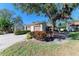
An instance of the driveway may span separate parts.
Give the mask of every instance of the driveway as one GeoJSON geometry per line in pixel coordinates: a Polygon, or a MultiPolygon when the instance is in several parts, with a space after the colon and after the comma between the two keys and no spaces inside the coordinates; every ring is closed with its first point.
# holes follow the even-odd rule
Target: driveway
{"type": "Polygon", "coordinates": [[[2,51],[8,47],[16,43],[17,42],[24,41],[25,39],[25,35],[18,35],[10,34],[6,34],[4,35],[0,35],[0,51],[2,51]]]}

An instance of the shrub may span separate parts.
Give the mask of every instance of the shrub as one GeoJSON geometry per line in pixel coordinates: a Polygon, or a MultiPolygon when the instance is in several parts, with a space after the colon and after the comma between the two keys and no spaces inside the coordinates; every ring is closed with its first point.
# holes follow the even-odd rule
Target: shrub
{"type": "Polygon", "coordinates": [[[42,31],[36,31],[32,32],[33,39],[34,38],[38,40],[44,40],[44,39],[46,36],[46,32],[42,31]]]}
{"type": "Polygon", "coordinates": [[[26,39],[29,40],[27,39],[32,39],[32,37],[31,32],[30,32],[26,34],[26,39]]]}
{"type": "Polygon", "coordinates": [[[70,37],[74,40],[79,40],[79,32],[71,32],[69,33],[69,37],[70,37]]]}
{"type": "Polygon", "coordinates": [[[15,30],[15,35],[20,35],[25,34],[31,31],[27,30],[17,30],[16,32],[15,30]]]}

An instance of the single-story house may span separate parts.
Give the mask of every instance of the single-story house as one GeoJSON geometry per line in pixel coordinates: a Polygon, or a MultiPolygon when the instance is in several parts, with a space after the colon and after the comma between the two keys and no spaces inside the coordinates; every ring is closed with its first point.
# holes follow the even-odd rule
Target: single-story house
{"type": "Polygon", "coordinates": [[[46,31],[48,28],[48,30],[53,27],[50,26],[52,25],[45,22],[34,22],[31,24],[26,25],[20,24],[15,24],[14,29],[14,31],[19,30],[29,30],[33,32],[34,31],[46,31]]]}
{"type": "Polygon", "coordinates": [[[71,27],[69,27],[71,31],[79,31],[79,21],[77,21],[69,23],[69,26],[71,27]]]}
{"type": "Polygon", "coordinates": [[[45,31],[46,29],[46,25],[47,27],[46,22],[33,22],[33,23],[29,25],[25,25],[24,28],[24,30],[37,31],[45,31]]]}
{"type": "MultiPolygon", "coordinates": [[[[52,24],[44,22],[33,22],[33,23],[28,25],[16,24],[14,31],[15,30],[24,30],[37,31],[50,31],[50,28],[52,30],[53,29],[52,24]]],[[[68,23],[67,27],[67,31],[79,31],[79,21],[74,21],[76,22],[72,22],[68,23]]],[[[58,30],[58,29],[57,28],[57,30],[58,30]]]]}

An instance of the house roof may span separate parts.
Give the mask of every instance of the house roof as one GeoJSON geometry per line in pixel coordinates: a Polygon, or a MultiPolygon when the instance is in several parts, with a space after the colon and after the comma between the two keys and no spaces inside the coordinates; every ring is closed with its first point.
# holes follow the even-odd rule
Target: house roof
{"type": "Polygon", "coordinates": [[[79,25],[79,21],[74,21],[76,22],[72,22],[69,24],[73,26],[74,25],[79,25]]]}
{"type": "Polygon", "coordinates": [[[28,26],[40,24],[44,24],[46,22],[34,22],[31,24],[25,25],[28,26]]]}

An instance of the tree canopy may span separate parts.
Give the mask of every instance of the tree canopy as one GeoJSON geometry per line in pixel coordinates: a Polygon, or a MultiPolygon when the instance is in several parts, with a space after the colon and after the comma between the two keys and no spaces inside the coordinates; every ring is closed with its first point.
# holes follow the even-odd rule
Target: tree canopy
{"type": "Polygon", "coordinates": [[[15,14],[11,11],[7,9],[1,9],[0,12],[0,31],[9,32],[13,31],[14,29],[14,25],[17,21],[17,23],[21,23],[22,25],[21,21],[22,23],[22,19],[18,16],[13,17],[15,16],[13,15],[17,15],[15,14]]]}
{"type": "Polygon", "coordinates": [[[12,15],[14,14],[10,11],[6,9],[1,9],[0,12],[0,30],[5,31],[10,31],[13,24],[12,19],[12,15]]]}
{"type": "Polygon", "coordinates": [[[38,3],[40,4],[36,3],[17,3],[19,4],[14,4],[17,8],[23,10],[21,11],[25,12],[29,14],[33,14],[34,13],[38,15],[42,15],[43,14],[48,17],[51,22],[53,25],[54,28],[55,26],[56,20],[61,19],[65,19],[63,18],[67,19],[65,18],[71,18],[71,16],[70,16],[72,11],[76,8],[79,4],[71,3],[73,4],[66,4],[60,3],[62,4],[58,3],[59,4],[53,3],[38,3]]]}

